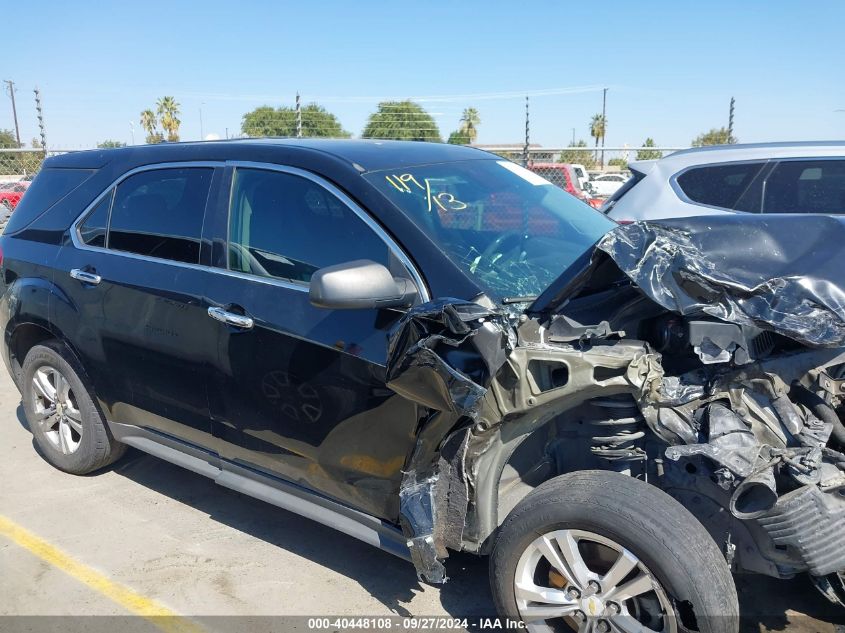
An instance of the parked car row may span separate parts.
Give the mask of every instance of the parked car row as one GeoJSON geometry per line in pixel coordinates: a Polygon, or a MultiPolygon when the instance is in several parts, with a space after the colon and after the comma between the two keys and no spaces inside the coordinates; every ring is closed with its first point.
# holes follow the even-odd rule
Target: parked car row
{"type": "Polygon", "coordinates": [[[0,184],[0,208],[0,215],[7,217],[10,212],[17,206],[30,184],[30,182],[25,180],[10,182],[0,184]]]}
{"type": "Polygon", "coordinates": [[[628,180],[629,176],[621,173],[606,173],[595,177],[589,181],[596,196],[605,198],[614,194],[628,180]]]}
{"type": "Polygon", "coordinates": [[[529,170],[541,176],[548,181],[557,186],[596,209],[602,205],[603,201],[596,196],[590,184],[586,171],[582,165],[565,163],[545,162],[534,162],[528,164],[529,170]]]}
{"type": "Polygon", "coordinates": [[[625,184],[629,177],[626,173],[617,172],[607,173],[590,173],[583,165],[572,163],[532,162],[528,164],[528,169],[540,175],[595,208],[601,207],[605,199],[612,195],[625,184]]]}

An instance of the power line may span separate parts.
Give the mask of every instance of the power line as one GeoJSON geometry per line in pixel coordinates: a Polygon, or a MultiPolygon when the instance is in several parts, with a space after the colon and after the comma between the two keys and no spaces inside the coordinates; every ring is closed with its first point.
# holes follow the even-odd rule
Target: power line
{"type": "MultiPolygon", "coordinates": [[[[532,90],[505,91],[486,93],[471,93],[447,95],[385,96],[351,96],[333,95],[313,96],[312,100],[326,103],[372,103],[396,101],[439,102],[445,103],[472,100],[487,100],[524,98],[525,96],[536,97],[595,92],[603,90],[604,86],[592,85],[551,88],[532,90]]],[[[283,95],[274,95],[218,93],[202,93],[182,92],[184,97],[224,100],[249,101],[271,101],[284,102],[287,98],[283,95]]]]}
{"type": "Polygon", "coordinates": [[[22,147],[20,136],[17,114],[16,110],[15,95],[14,82],[11,80],[3,80],[7,85],[9,93],[11,98],[13,117],[16,137],[18,148],[22,147]]]}

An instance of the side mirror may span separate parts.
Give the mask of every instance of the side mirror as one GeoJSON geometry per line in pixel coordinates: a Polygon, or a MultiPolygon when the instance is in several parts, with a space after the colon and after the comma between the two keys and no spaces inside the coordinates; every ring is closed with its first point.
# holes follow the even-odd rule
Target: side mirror
{"type": "Polygon", "coordinates": [[[309,292],[310,302],[316,307],[332,309],[363,309],[405,307],[412,305],[417,293],[416,287],[410,280],[394,277],[386,267],[369,260],[357,260],[319,269],[311,277],[309,292]]]}

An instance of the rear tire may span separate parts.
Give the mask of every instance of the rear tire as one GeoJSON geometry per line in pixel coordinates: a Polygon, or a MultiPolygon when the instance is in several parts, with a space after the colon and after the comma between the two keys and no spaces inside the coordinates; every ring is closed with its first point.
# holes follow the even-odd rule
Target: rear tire
{"type": "Polygon", "coordinates": [[[109,432],[103,417],[93,400],[90,391],[80,377],[83,373],[70,353],[58,341],[49,341],[32,348],[27,354],[22,367],[22,401],[27,420],[41,454],[51,464],[62,471],[82,475],[103,468],[120,458],[127,447],[116,441],[109,432]]]}
{"type": "Polygon", "coordinates": [[[542,484],[518,504],[500,528],[490,562],[490,580],[496,608],[502,616],[527,622],[528,628],[539,631],[593,624],[592,630],[628,630],[642,624],[654,630],[697,630],[703,633],[735,633],[739,624],[739,611],[734,581],[722,554],[703,526],[680,504],[654,486],[621,474],[602,471],[583,471],[557,477],[542,484]]]}

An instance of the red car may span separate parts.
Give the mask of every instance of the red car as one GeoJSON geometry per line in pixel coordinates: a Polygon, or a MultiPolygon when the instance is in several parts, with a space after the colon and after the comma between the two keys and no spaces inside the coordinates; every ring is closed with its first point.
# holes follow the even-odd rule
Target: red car
{"type": "Polygon", "coordinates": [[[15,208],[26,191],[30,183],[27,181],[18,181],[20,182],[0,183],[0,205],[4,205],[9,212],[15,208]]]}
{"type": "Polygon", "coordinates": [[[572,165],[564,163],[540,162],[530,162],[527,167],[531,171],[536,173],[552,183],[562,188],[567,192],[585,202],[594,208],[599,208],[604,201],[595,198],[581,188],[578,179],[574,173],[572,165]]]}

